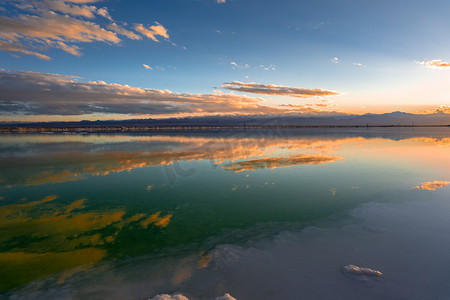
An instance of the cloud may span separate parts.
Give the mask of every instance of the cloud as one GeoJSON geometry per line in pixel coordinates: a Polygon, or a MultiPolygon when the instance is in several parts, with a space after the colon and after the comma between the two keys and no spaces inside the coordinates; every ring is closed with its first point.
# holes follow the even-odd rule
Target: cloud
{"type": "Polygon", "coordinates": [[[45,60],[50,60],[50,57],[37,52],[32,51],[28,50],[28,48],[19,43],[14,44],[9,42],[0,40],[0,50],[2,51],[11,52],[15,52],[24,54],[28,55],[32,55],[45,60]]]}
{"type": "Polygon", "coordinates": [[[436,189],[445,187],[449,185],[450,185],[450,181],[434,181],[432,182],[424,182],[414,187],[414,189],[427,190],[436,190],[436,189]]]}
{"type": "Polygon", "coordinates": [[[141,40],[142,38],[142,37],[131,31],[124,28],[120,26],[115,23],[111,23],[106,26],[106,28],[116,33],[127,37],[128,38],[135,40],[141,40]]]}
{"type": "Polygon", "coordinates": [[[262,69],[267,71],[268,70],[276,70],[276,66],[274,65],[267,65],[269,66],[260,65],[259,67],[262,69]]]}
{"type": "Polygon", "coordinates": [[[272,85],[267,85],[255,83],[244,83],[236,81],[229,83],[223,83],[221,88],[242,92],[266,95],[287,96],[302,98],[306,98],[319,97],[325,96],[338,95],[339,93],[334,92],[326,90],[318,89],[310,89],[290,87],[286,86],[272,85]]]}
{"type": "Polygon", "coordinates": [[[448,105],[443,105],[436,107],[434,111],[434,113],[445,113],[450,114],[450,106],[448,105]]]}
{"type": "Polygon", "coordinates": [[[353,65],[355,66],[362,67],[366,67],[366,66],[360,63],[358,63],[354,62],[353,65]]]}
{"type": "Polygon", "coordinates": [[[249,68],[249,65],[248,64],[240,65],[239,65],[235,62],[233,61],[229,64],[231,64],[233,69],[245,69],[249,68]]]}
{"type": "Polygon", "coordinates": [[[104,8],[101,8],[97,10],[97,14],[111,21],[113,21],[112,17],[111,17],[107,8],[106,7],[102,7],[104,8]]]}
{"type": "Polygon", "coordinates": [[[303,105],[293,104],[281,104],[280,107],[286,107],[284,108],[294,109],[302,111],[302,113],[307,114],[314,114],[314,115],[327,113],[326,112],[323,108],[328,108],[328,114],[332,112],[335,113],[341,112],[339,109],[331,107],[331,105],[324,103],[316,103],[314,104],[307,104],[303,105]]]}
{"type": "MultiPolygon", "coordinates": [[[[114,23],[106,7],[98,8],[93,5],[87,5],[100,1],[86,0],[44,0],[40,1],[8,0],[5,3],[15,6],[14,14],[0,16],[0,50],[25,54],[48,60],[49,56],[39,53],[43,49],[56,48],[77,56],[81,55],[80,47],[75,45],[79,43],[102,42],[110,44],[118,44],[122,41],[119,35],[136,40],[143,39],[138,34],[114,23]],[[108,24],[103,25],[96,20],[98,15],[107,19],[108,24]]],[[[157,23],[149,29],[137,25],[143,35],[157,41],[156,36],[162,36],[168,40],[167,30],[161,24],[157,23]]]]}
{"type": "Polygon", "coordinates": [[[220,4],[226,3],[226,0],[216,0],[217,3],[220,4]]]}
{"type": "MultiPolygon", "coordinates": [[[[144,68],[148,70],[154,70],[165,71],[165,68],[161,66],[156,66],[152,67],[148,65],[144,64],[143,63],[144,68]]],[[[169,65],[168,68],[171,69],[175,69],[177,68],[169,65]]]]}
{"type": "Polygon", "coordinates": [[[332,59],[331,62],[337,64],[340,62],[339,58],[336,57],[332,59]]]}
{"type": "Polygon", "coordinates": [[[143,67],[148,70],[152,70],[153,68],[145,64],[143,64],[143,67]]]}
{"type": "Polygon", "coordinates": [[[440,105],[431,109],[423,111],[423,113],[428,114],[442,113],[446,114],[450,114],[450,106],[448,105],[440,105]]]}
{"type": "Polygon", "coordinates": [[[156,42],[160,42],[159,41],[156,37],[157,36],[161,36],[165,38],[165,39],[169,39],[169,36],[166,28],[157,22],[154,23],[157,25],[153,25],[148,28],[149,29],[145,28],[143,24],[136,24],[135,26],[135,30],[143,34],[143,35],[156,42]]]}
{"type": "MultiPolygon", "coordinates": [[[[28,39],[32,40],[35,44],[47,46],[61,49],[72,54],[79,55],[79,52],[73,52],[75,48],[67,45],[66,42],[90,42],[97,41],[108,42],[116,44],[120,42],[120,40],[115,33],[104,29],[98,25],[88,21],[84,21],[65,16],[53,14],[49,14],[45,17],[27,15],[22,15],[19,20],[6,17],[0,17],[0,36],[12,43],[20,44],[17,41],[23,38],[24,40],[28,39]]],[[[34,47],[32,43],[29,47],[34,47]]]]}
{"type": "MultiPolygon", "coordinates": [[[[19,114],[24,115],[77,115],[97,113],[134,114],[149,114],[153,115],[186,113],[207,114],[262,114],[303,113],[305,109],[293,107],[277,107],[265,105],[263,98],[252,98],[247,96],[228,94],[221,92],[206,94],[174,93],[170,91],[135,87],[113,83],[109,84],[103,81],[97,81],[81,82],[78,77],[72,76],[24,71],[13,71],[0,69],[0,114],[5,115],[19,114]]],[[[315,94],[325,94],[316,90],[315,94]]]]}
{"type": "MultiPolygon", "coordinates": [[[[95,17],[95,13],[97,12],[97,8],[94,6],[70,4],[66,2],[70,2],[72,1],[54,0],[44,0],[43,3],[51,10],[74,16],[79,16],[89,18],[91,19],[95,17]]],[[[80,4],[82,3],[77,3],[80,4]]]]}
{"type": "Polygon", "coordinates": [[[421,62],[417,62],[417,63],[425,66],[429,68],[446,68],[450,67],[450,63],[446,62],[443,62],[443,61],[439,59],[440,60],[426,60],[421,62]]]}

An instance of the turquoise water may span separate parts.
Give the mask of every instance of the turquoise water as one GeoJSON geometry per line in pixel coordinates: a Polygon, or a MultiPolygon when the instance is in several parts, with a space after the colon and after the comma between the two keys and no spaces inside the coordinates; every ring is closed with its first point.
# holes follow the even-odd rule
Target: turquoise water
{"type": "MultiPolygon", "coordinates": [[[[157,268],[158,272],[148,275],[149,282],[137,294],[125,293],[126,298],[150,298],[160,293],[189,292],[192,299],[201,299],[206,293],[195,295],[195,284],[187,285],[197,272],[211,272],[220,280],[224,275],[217,266],[217,251],[227,245],[247,249],[250,241],[268,241],[287,233],[300,233],[314,226],[333,227],[347,223],[349,214],[368,204],[395,205],[450,198],[450,130],[446,128],[427,128],[381,129],[336,129],[226,131],[90,134],[13,134],[0,136],[0,290],[5,297],[49,297],[47,292],[65,291],[65,298],[87,298],[76,293],[86,289],[91,278],[101,281],[109,274],[127,273],[115,283],[123,291],[132,289],[125,282],[145,280],[145,272],[138,272],[139,268],[157,268]],[[188,271],[176,271],[184,264],[188,271]],[[158,284],[165,280],[170,283],[158,284]]],[[[114,298],[102,287],[97,290],[94,298],[114,298]]],[[[214,286],[223,286],[223,292],[235,288],[232,283],[217,282],[214,286]]],[[[252,299],[250,294],[237,290],[240,295],[231,294],[238,299],[252,299]]],[[[275,291],[287,290],[286,286],[280,285],[275,291]]]]}

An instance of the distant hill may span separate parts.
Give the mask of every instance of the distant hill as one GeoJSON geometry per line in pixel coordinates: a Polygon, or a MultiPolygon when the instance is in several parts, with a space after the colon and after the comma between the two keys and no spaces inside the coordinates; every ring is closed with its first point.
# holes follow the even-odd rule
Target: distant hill
{"type": "Polygon", "coordinates": [[[348,115],[341,114],[322,116],[282,115],[254,115],[212,116],[162,119],[139,119],[100,121],[58,122],[19,123],[1,122],[0,126],[33,127],[114,127],[121,126],[125,127],[156,126],[267,126],[366,126],[417,125],[450,125],[450,114],[441,113],[429,114],[413,114],[401,112],[394,112],[382,114],[348,115]]]}

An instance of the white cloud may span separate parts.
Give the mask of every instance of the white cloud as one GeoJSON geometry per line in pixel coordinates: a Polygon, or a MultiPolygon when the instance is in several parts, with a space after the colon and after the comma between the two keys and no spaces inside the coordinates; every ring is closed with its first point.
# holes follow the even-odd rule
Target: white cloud
{"type": "Polygon", "coordinates": [[[264,70],[268,71],[269,70],[276,70],[276,66],[274,65],[267,65],[269,66],[260,65],[259,67],[264,70]]]}
{"type": "Polygon", "coordinates": [[[233,69],[245,69],[249,68],[249,65],[248,64],[240,65],[239,65],[235,62],[233,61],[229,64],[231,64],[233,69]]]}
{"type": "Polygon", "coordinates": [[[354,62],[353,65],[355,66],[362,67],[366,67],[366,66],[360,63],[358,63],[354,62]]]}
{"type": "MultiPolygon", "coordinates": [[[[154,66],[152,67],[148,65],[144,64],[143,63],[144,68],[148,70],[156,70],[165,71],[165,68],[161,66],[154,66]]],[[[172,69],[176,69],[176,67],[170,66],[167,68],[172,69]]]]}

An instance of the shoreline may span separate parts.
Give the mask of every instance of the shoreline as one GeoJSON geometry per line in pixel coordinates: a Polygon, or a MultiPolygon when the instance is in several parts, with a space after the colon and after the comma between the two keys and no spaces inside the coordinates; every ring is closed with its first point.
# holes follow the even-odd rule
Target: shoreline
{"type": "Polygon", "coordinates": [[[323,129],[346,128],[398,128],[443,127],[450,127],[450,125],[284,125],[264,125],[242,126],[223,125],[225,126],[118,126],[92,127],[88,126],[74,127],[28,127],[10,126],[0,127],[0,133],[43,133],[76,132],[128,132],[151,131],[185,131],[208,130],[236,130],[259,129],[310,129],[319,128],[323,129]]]}

